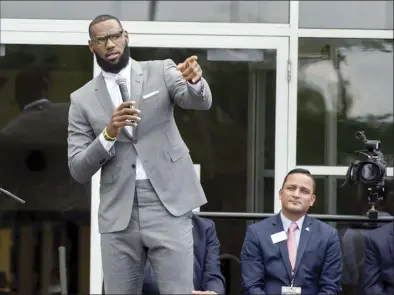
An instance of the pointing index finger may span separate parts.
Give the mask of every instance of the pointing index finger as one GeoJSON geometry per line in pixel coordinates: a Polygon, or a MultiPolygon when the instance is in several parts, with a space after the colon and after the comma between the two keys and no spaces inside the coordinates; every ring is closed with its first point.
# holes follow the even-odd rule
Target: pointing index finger
{"type": "Polygon", "coordinates": [[[179,63],[176,67],[177,70],[182,71],[184,67],[184,63],[179,63]]]}
{"type": "Polygon", "coordinates": [[[188,63],[191,63],[195,61],[197,61],[198,57],[194,55],[186,59],[187,64],[188,63]]]}

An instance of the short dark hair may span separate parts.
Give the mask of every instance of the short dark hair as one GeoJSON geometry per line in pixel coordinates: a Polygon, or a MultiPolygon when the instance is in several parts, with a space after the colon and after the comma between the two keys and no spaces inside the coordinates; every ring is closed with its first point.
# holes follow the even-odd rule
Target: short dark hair
{"type": "Polygon", "coordinates": [[[92,31],[92,27],[96,24],[104,21],[111,20],[116,20],[121,27],[122,27],[122,25],[119,19],[116,17],[112,15],[107,14],[103,14],[94,18],[89,25],[89,37],[92,38],[93,36],[92,31]]]}
{"type": "Polygon", "coordinates": [[[312,179],[313,183],[313,191],[315,191],[316,185],[314,177],[312,175],[309,170],[300,168],[297,168],[290,170],[285,177],[283,182],[282,184],[282,188],[283,188],[289,176],[293,174],[302,174],[306,175],[312,179]]]}

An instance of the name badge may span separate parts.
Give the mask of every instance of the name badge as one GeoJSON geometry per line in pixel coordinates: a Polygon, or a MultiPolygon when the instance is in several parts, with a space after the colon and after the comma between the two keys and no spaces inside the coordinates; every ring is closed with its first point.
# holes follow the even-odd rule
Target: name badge
{"type": "Polygon", "coordinates": [[[301,294],[301,287],[292,287],[282,286],[281,289],[281,294],[288,294],[286,295],[293,294],[301,294]]]}
{"type": "Polygon", "coordinates": [[[275,244],[279,242],[287,240],[287,236],[285,232],[286,231],[282,231],[271,235],[272,242],[275,244]]]}

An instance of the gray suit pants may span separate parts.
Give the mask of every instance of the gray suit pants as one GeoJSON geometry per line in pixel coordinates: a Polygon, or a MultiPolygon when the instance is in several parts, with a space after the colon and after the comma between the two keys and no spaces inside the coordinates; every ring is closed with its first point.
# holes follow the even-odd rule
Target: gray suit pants
{"type": "Polygon", "coordinates": [[[149,180],[137,180],[131,219],[127,228],[121,232],[105,233],[101,234],[101,244],[105,294],[141,294],[143,282],[146,259],[150,260],[158,285],[161,294],[191,294],[193,289],[193,253],[192,216],[191,212],[179,217],[172,216],[162,204],[154,190],[149,180]]]}

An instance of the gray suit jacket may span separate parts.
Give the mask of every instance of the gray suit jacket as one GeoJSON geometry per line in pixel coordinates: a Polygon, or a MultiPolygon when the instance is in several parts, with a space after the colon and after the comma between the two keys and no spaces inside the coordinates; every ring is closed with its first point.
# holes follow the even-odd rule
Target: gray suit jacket
{"type": "Polygon", "coordinates": [[[99,233],[122,231],[129,225],[132,209],[134,196],[136,172],[135,166],[137,153],[140,158],[146,172],[158,196],[169,212],[175,216],[180,216],[207,202],[189,154],[189,150],[180,135],[173,116],[174,104],[186,109],[209,110],[213,101],[208,83],[202,78],[203,89],[200,94],[183,80],[173,61],[168,59],[163,61],[152,61],[138,62],[131,59],[131,83],[130,98],[136,101],[136,107],[141,110],[139,126],[134,129],[136,140],[123,128],[113,147],[109,153],[104,149],[98,137],[110,120],[114,108],[103,77],[101,74],[71,94],[71,103],[69,113],[68,138],[68,162],[71,175],[80,183],[88,182],[101,167],[100,203],[99,210],[99,233]],[[157,94],[143,100],[142,96],[159,90],[157,94]]]}

